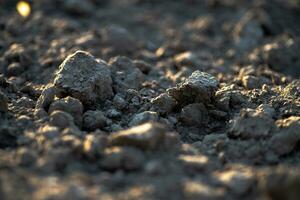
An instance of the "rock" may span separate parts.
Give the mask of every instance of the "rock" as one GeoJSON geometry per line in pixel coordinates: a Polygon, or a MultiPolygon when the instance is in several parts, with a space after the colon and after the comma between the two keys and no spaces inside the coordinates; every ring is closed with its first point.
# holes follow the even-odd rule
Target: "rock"
{"type": "Polygon", "coordinates": [[[293,151],[295,147],[296,147],[300,140],[300,117],[292,116],[286,119],[278,120],[276,122],[277,128],[278,126],[280,130],[277,133],[272,136],[269,142],[270,144],[270,148],[277,154],[281,156],[281,155],[285,155],[293,151]]]}
{"type": "Polygon", "coordinates": [[[193,69],[205,69],[212,65],[212,59],[210,55],[211,54],[197,53],[189,51],[188,51],[179,54],[174,57],[174,61],[176,65],[177,66],[181,68],[183,67],[187,67],[193,69]]]}
{"type": "Polygon", "coordinates": [[[264,113],[262,114],[269,116],[271,118],[275,117],[276,113],[275,109],[268,104],[262,104],[257,107],[257,111],[260,113],[264,113]]]}
{"type": "Polygon", "coordinates": [[[197,67],[197,56],[192,52],[188,51],[188,52],[181,53],[175,56],[174,61],[178,64],[176,65],[183,66],[188,66],[197,67]]]}
{"type": "Polygon", "coordinates": [[[83,3],[79,0],[64,0],[60,3],[62,4],[65,11],[70,14],[75,15],[88,15],[92,13],[93,9],[93,4],[89,1],[85,1],[85,3],[83,3]]]}
{"type": "Polygon", "coordinates": [[[144,76],[142,72],[135,66],[132,60],[124,56],[118,56],[111,59],[110,59],[109,63],[111,68],[115,91],[122,93],[123,93],[128,89],[133,89],[137,90],[140,89],[142,81],[144,80],[144,76]]]}
{"type": "Polygon", "coordinates": [[[202,171],[206,169],[210,164],[209,165],[209,160],[207,156],[203,155],[181,155],[180,157],[179,155],[179,160],[182,162],[185,167],[186,170],[191,171],[193,170],[198,171],[202,171]]]}
{"type": "Polygon", "coordinates": [[[7,63],[8,64],[16,62],[20,63],[22,65],[27,65],[31,63],[31,60],[29,55],[28,54],[28,53],[22,44],[15,43],[14,42],[4,54],[3,56],[7,63]]]}
{"type": "Polygon", "coordinates": [[[127,105],[128,104],[121,95],[117,94],[116,94],[113,99],[113,103],[116,108],[120,110],[124,109],[127,105]]]}
{"type": "Polygon", "coordinates": [[[246,103],[246,97],[244,97],[240,91],[234,88],[234,85],[226,85],[216,91],[215,96],[215,100],[214,102],[215,106],[221,110],[225,111],[229,111],[231,107],[232,108],[239,108],[242,104],[246,103]]]}
{"type": "Polygon", "coordinates": [[[32,120],[29,116],[25,115],[23,115],[19,116],[16,120],[16,123],[21,126],[24,127],[28,126],[32,121],[32,120]]]}
{"type": "Polygon", "coordinates": [[[141,113],[139,113],[137,114],[133,116],[133,117],[129,123],[129,126],[134,126],[142,124],[148,122],[152,122],[150,121],[154,122],[158,121],[158,114],[155,112],[149,111],[145,111],[141,113]]]}
{"type": "Polygon", "coordinates": [[[234,40],[238,53],[244,53],[256,47],[262,41],[263,37],[263,30],[261,25],[254,17],[254,16],[253,12],[246,12],[246,13],[235,26],[233,32],[234,40]]]}
{"type": "Polygon", "coordinates": [[[37,158],[38,155],[37,155],[35,151],[30,150],[26,148],[20,148],[17,153],[18,155],[18,161],[21,166],[32,166],[35,162],[37,158]]]}
{"type": "Polygon", "coordinates": [[[181,182],[183,188],[184,198],[182,199],[193,200],[199,199],[212,200],[218,200],[225,199],[225,189],[221,187],[213,186],[210,185],[200,180],[194,179],[196,180],[190,179],[186,179],[181,182]]]}
{"type": "Polygon", "coordinates": [[[8,99],[6,95],[0,91],[0,112],[7,112],[8,110],[8,99]]]}
{"type": "Polygon", "coordinates": [[[35,119],[39,120],[40,119],[47,118],[48,117],[48,113],[42,108],[38,108],[34,110],[34,115],[35,119]]]}
{"type": "Polygon", "coordinates": [[[107,45],[114,48],[113,49],[115,52],[119,54],[123,54],[127,52],[130,52],[136,49],[137,47],[137,42],[136,40],[133,36],[126,28],[116,25],[111,25],[103,29],[103,31],[101,33],[102,38],[102,42],[106,45],[107,45]]]}
{"type": "Polygon", "coordinates": [[[246,110],[241,110],[240,115],[233,119],[233,122],[231,128],[229,132],[229,136],[237,137],[245,139],[256,138],[266,138],[275,127],[274,121],[271,117],[264,113],[260,111],[260,109],[256,110],[248,109],[246,110]]]}
{"type": "Polygon", "coordinates": [[[41,108],[47,110],[48,110],[48,108],[54,99],[57,92],[56,88],[52,85],[48,85],[42,92],[37,101],[36,105],[36,109],[40,109],[41,108]]]}
{"type": "Polygon", "coordinates": [[[66,97],[52,102],[49,108],[48,113],[50,114],[56,110],[60,110],[69,113],[74,119],[75,123],[79,126],[81,126],[82,122],[83,105],[82,104],[79,100],[72,97],[66,97]]]}
{"type": "Polygon", "coordinates": [[[65,191],[61,194],[57,194],[57,196],[51,196],[51,198],[53,197],[55,199],[64,199],[81,200],[85,200],[89,199],[89,197],[88,193],[87,188],[79,185],[75,185],[71,184],[71,185],[67,187],[66,191],[65,191]]]}
{"type": "Polygon", "coordinates": [[[152,99],[151,101],[152,105],[154,108],[156,110],[161,114],[163,115],[168,114],[174,109],[177,104],[176,100],[166,93],[163,93],[158,96],[152,99]]]}
{"type": "Polygon", "coordinates": [[[109,138],[109,144],[112,146],[132,146],[145,150],[155,150],[159,148],[164,145],[166,137],[166,131],[165,127],[160,124],[154,123],[147,123],[145,124],[133,127],[129,129],[121,131],[114,133],[111,134],[109,138]]]}
{"type": "Polygon", "coordinates": [[[101,111],[94,111],[90,110],[86,112],[85,112],[83,116],[83,128],[88,129],[86,130],[92,131],[96,129],[100,129],[104,128],[107,124],[107,119],[101,111]]]}
{"type": "Polygon", "coordinates": [[[178,102],[185,105],[189,103],[200,103],[200,102],[205,104],[210,102],[215,92],[218,88],[219,83],[217,79],[216,79],[211,75],[207,73],[203,72],[201,72],[197,70],[197,71],[193,72],[191,76],[189,77],[183,82],[179,84],[175,87],[167,90],[167,93],[171,96],[178,102]]]}
{"type": "Polygon", "coordinates": [[[101,167],[108,170],[115,170],[119,169],[130,170],[137,170],[142,168],[144,163],[145,159],[144,153],[140,150],[132,147],[112,147],[107,149],[106,149],[100,162],[101,167]]]}
{"type": "Polygon", "coordinates": [[[106,116],[110,118],[118,118],[122,116],[122,113],[118,111],[115,109],[110,109],[106,111],[106,116]]]}
{"type": "Polygon", "coordinates": [[[38,130],[38,134],[42,135],[43,136],[48,139],[53,139],[58,137],[62,134],[61,133],[58,128],[59,127],[48,125],[47,125],[40,127],[38,130]]]}
{"type": "Polygon", "coordinates": [[[273,199],[279,200],[280,199],[284,199],[297,200],[299,197],[300,193],[298,187],[299,189],[300,183],[300,172],[298,168],[296,166],[295,168],[291,167],[279,167],[274,170],[269,170],[262,175],[261,178],[263,179],[262,183],[264,191],[266,191],[267,195],[268,198],[273,199]]]}
{"type": "Polygon", "coordinates": [[[247,89],[257,89],[262,87],[263,83],[260,79],[256,77],[251,75],[246,75],[248,76],[244,76],[242,79],[243,86],[247,89]]]}
{"type": "Polygon", "coordinates": [[[107,146],[107,138],[105,135],[101,134],[95,134],[91,135],[91,134],[86,136],[84,141],[83,144],[83,152],[88,158],[93,159],[97,159],[107,146]]]}
{"type": "Polygon", "coordinates": [[[254,174],[250,172],[252,171],[237,169],[238,170],[232,169],[234,170],[229,170],[219,173],[216,174],[216,178],[221,182],[230,190],[234,192],[235,194],[240,195],[246,194],[247,192],[251,190],[251,188],[255,183],[254,174]]]}
{"type": "Polygon", "coordinates": [[[50,116],[50,124],[54,126],[58,127],[62,129],[73,126],[75,126],[73,117],[69,114],[63,111],[55,110],[57,111],[52,112],[50,116]]]}
{"type": "Polygon", "coordinates": [[[183,123],[187,125],[194,126],[198,126],[200,127],[206,125],[209,121],[209,117],[208,112],[205,106],[201,103],[193,103],[195,104],[190,104],[184,107],[181,112],[180,117],[183,123]]]}
{"type": "Polygon", "coordinates": [[[76,51],[75,53],[67,57],[59,67],[59,69],[54,80],[54,84],[57,88],[61,90],[61,93],[69,95],[80,100],[84,105],[89,105],[97,101],[97,100],[104,101],[113,97],[112,85],[112,81],[110,71],[107,66],[105,62],[101,60],[97,61],[92,55],[86,52],[82,51],[76,51]]]}
{"type": "Polygon", "coordinates": [[[267,44],[263,47],[263,55],[264,63],[267,63],[273,70],[287,74],[297,78],[299,78],[300,74],[300,60],[298,55],[300,55],[298,53],[300,49],[300,42],[299,38],[293,38],[285,37],[283,38],[279,38],[277,41],[267,44]]]}
{"type": "Polygon", "coordinates": [[[18,106],[26,108],[34,108],[35,106],[35,102],[31,99],[25,96],[22,97],[18,99],[17,100],[16,102],[18,106]]]}
{"type": "Polygon", "coordinates": [[[133,60],[133,63],[136,67],[140,69],[140,71],[144,73],[145,74],[147,74],[151,71],[152,67],[150,64],[142,60],[133,60]]]}
{"type": "Polygon", "coordinates": [[[16,62],[12,63],[8,66],[7,71],[8,76],[17,76],[21,74],[25,71],[25,68],[19,63],[16,62]]]}

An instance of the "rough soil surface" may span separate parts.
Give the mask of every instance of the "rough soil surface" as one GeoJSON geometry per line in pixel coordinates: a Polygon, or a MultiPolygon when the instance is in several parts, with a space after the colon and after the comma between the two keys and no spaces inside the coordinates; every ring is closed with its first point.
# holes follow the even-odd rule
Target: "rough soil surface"
{"type": "Polygon", "coordinates": [[[31,14],[24,19],[15,10],[16,0],[0,0],[0,200],[38,200],[136,199],[187,200],[214,199],[249,199],[299,200],[300,194],[300,4],[298,0],[254,0],[250,1],[228,0],[163,0],[31,0],[31,14]]]}

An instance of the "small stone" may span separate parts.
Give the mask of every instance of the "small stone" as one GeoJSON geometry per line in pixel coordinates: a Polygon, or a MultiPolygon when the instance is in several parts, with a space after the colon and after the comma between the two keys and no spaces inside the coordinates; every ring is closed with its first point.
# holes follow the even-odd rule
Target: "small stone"
{"type": "Polygon", "coordinates": [[[115,91],[122,93],[127,92],[125,91],[129,89],[133,89],[137,90],[141,88],[141,84],[144,80],[144,76],[140,69],[136,67],[132,60],[124,56],[118,56],[111,59],[110,58],[109,64],[111,68],[113,81],[114,81],[114,87],[115,91]]]}
{"type": "Polygon", "coordinates": [[[155,112],[150,111],[146,111],[135,115],[134,116],[131,121],[130,120],[129,126],[134,126],[142,124],[148,122],[152,122],[150,121],[154,122],[158,121],[158,114],[155,112]]]}
{"type": "Polygon", "coordinates": [[[8,110],[8,99],[6,95],[0,91],[0,112],[7,112],[8,110]]]}
{"type": "Polygon", "coordinates": [[[154,123],[147,123],[145,124],[133,127],[129,129],[114,133],[111,134],[109,138],[109,144],[113,146],[132,146],[145,150],[154,150],[159,148],[159,147],[164,145],[165,139],[166,131],[165,127],[160,124],[154,123]]]}
{"type": "Polygon", "coordinates": [[[142,60],[133,60],[133,62],[137,68],[139,68],[141,72],[144,72],[142,73],[147,74],[151,71],[152,67],[150,64],[142,60]]]}
{"type": "Polygon", "coordinates": [[[201,102],[202,103],[209,103],[214,95],[215,92],[218,88],[219,83],[218,80],[208,73],[198,71],[193,72],[191,76],[189,77],[183,82],[179,84],[175,87],[167,90],[167,93],[179,102],[180,104],[197,103],[201,102]]]}
{"type": "Polygon", "coordinates": [[[18,124],[24,126],[22,127],[29,125],[32,121],[32,120],[29,116],[25,115],[22,115],[18,117],[16,121],[17,123],[18,124]]]}
{"type": "Polygon", "coordinates": [[[36,110],[35,108],[34,115],[35,119],[39,120],[40,119],[47,118],[48,117],[48,113],[42,108],[37,108],[36,110]]]}
{"type": "Polygon", "coordinates": [[[85,112],[83,116],[83,127],[88,130],[91,131],[98,129],[104,128],[107,124],[107,119],[101,111],[94,111],[90,110],[86,112],[85,112]]]}
{"type": "Polygon", "coordinates": [[[73,116],[75,123],[79,126],[81,126],[82,122],[83,105],[82,104],[79,100],[72,97],[66,97],[52,102],[49,108],[48,113],[50,114],[56,110],[60,110],[68,113],[73,116]]]}
{"type": "Polygon", "coordinates": [[[74,126],[74,122],[73,117],[69,114],[63,111],[61,111],[57,110],[57,111],[52,112],[50,116],[50,123],[54,126],[56,126],[62,129],[72,126],[74,126]]]}
{"type": "Polygon", "coordinates": [[[174,61],[177,66],[181,68],[184,67],[186,67],[194,69],[204,69],[211,65],[211,60],[210,62],[211,56],[208,54],[198,53],[190,52],[192,51],[188,51],[179,54],[174,57],[174,61]]]}
{"type": "Polygon", "coordinates": [[[156,110],[161,114],[166,115],[164,114],[169,114],[175,107],[177,104],[176,100],[166,93],[163,93],[156,97],[151,100],[151,102],[155,110],[156,110]]]}
{"type": "Polygon", "coordinates": [[[82,2],[79,0],[65,0],[61,2],[65,11],[70,14],[75,15],[88,15],[92,13],[93,7],[93,6],[90,1],[86,1],[83,5],[82,2]]]}
{"type": "Polygon", "coordinates": [[[25,71],[25,68],[19,63],[16,62],[12,63],[8,66],[7,71],[8,76],[17,76],[21,74],[25,71]]]}
{"type": "Polygon", "coordinates": [[[229,132],[229,135],[235,137],[239,137],[244,139],[257,138],[263,138],[268,136],[273,128],[275,127],[274,120],[267,115],[259,111],[259,110],[248,109],[246,110],[242,110],[240,114],[240,115],[235,118],[234,118],[232,126],[229,132]]]}
{"type": "Polygon", "coordinates": [[[113,103],[116,108],[120,110],[124,109],[127,105],[127,103],[124,98],[120,97],[122,96],[118,94],[116,94],[113,99],[113,103]]]}
{"type": "Polygon", "coordinates": [[[87,135],[83,143],[83,152],[88,158],[93,159],[97,159],[98,157],[103,151],[107,146],[107,137],[101,134],[95,134],[91,135],[87,135]]]}
{"type": "Polygon", "coordinates": [[[209,117],[208,112],[205,106],[201,103],[193,103],[195,104],[190,104],[184,107],[181,112],[180,117],[183,123],[187,125],[194,126],[198,126],[200,127],[207,124],[209,121],[209,117]]]}
{"type": "Polygon", "coordinates": [[[112,124],[111,127],[111,131],[113,132],[115,132],[119,131],[123,129],[121,125],[117,124],[112,124]]]}
{"type": "Polygon", "coordinates": [[[46,110],[48,110],[48,108],[54,99],[57,92],[55,87],[52,85],[48,85],[42,92],[37,101],[36,105],[36,109],[38,109],[42,108],[46,110]]]}
{"type": "Polygon", "coordinates": [[[296,168],[290,167],[279,167],[274,169],[276,170],[268,170],[262,177],[263,181],[262,182],[262,186],[264,190],[268,194],[268,198],[273,199],[287,199],[296,200],[298,199],[300,194],[299,190],[300,180],[300,173],[299,168],[295,167],[296,168]]]}
{"type": "Polygon", "coordinates": [[[246,75],[248,76],[244,76],[242,79],[243,86],[247,89],[257,89],[262,87],[263,83],[264,82],[260,81],[260,79],[256,77],[251,75],[246,75]]]}
{"type": "Polygon", "coordinates": [[[59,67],[59,69],[54,80],[54,83],[57,88],[61,90],[61,93],[68,94],[73,97],[79,99],[83,104],[88,105],[92,104],[97,100],[104,101],[113,97],[112,85],[112,81],[110,71],[105,61],[101,60],[97,60],[90,54],[86,52],[82,51],[76,51],[75,53],[67,57],[59,67]]]}
{"type": "Polygon", "coordinates": [[[5,52],[3,56],[7,63],[12,63],[17,62],[23,65],[27,65],[31,63],[31,61],[30,56],[26,50],[26,49],[22,44],[14,43],[13,44],[12,43],[6,52],[5,52]]]}
{"type": "Polygon", "coordinates": [[[82,186],[78,185],[71,185],[67,187],[67,189],[61,196],[59,195],[52,197],[55,199],[64,199],[81,200],[85,200],[89,199],[88,194],[88,192],[86,188],[82,186]],[[58,198],[55,198],[56,197],[58,198]]]}
{"type": "Polygon", "coordinates": [[[185,169],[189,170],[202,171],[206,169],[210,164],[209,165],[209,160],[207,156],[203,155],[181,155],[180,157],[179,155],[179,160],[182,162],[185,167],[185,169]]]}
{"type": "Polygon", "coordinates": [[[101,167],[108,170],[115,170],[119,169],[130,170],[137,170],[142,168],[144,163],[145,159],[144,153],[140,150],[132,147],[112,147],[107,149],[106,149],[103,155],[103,157],[100,163],[101,167]]]}
{"type": "Polygon", "coordinates": [[[121,117],[122,113],[121,115],[121,112],[120,112],[115,109],[110,109],[106,111],[106,116],[110,118],[116,118],[121,117]]]}
{"type": "Polygon", "coordinates": [[[216,174],[217,179],[219,180],[227,187],[236,194],[241,195],[242,195],[248,192],[255,183],[254,175],[249,171],[245,170],[230,170],[216,174]]]}
{"type": "Polygon", "coordinates": [[[193,200],[200,199],[218,200],[225,199],[225,189],[221,187],[213,186],[210,185],[206,183],[196,179],[194,180],[185,179],[181,184],[182,184],[184,197],[183,199],[193,200]]]}
{"type": "Polygon", "coordinates": [[[37,155],[35,151],[32,151],[26,148],[20,148],[17,153],[18,153],[19,163],[22,166],[29,166],[34,164],[37,158],[37,155]]]}
{"type": "Polygon", "coordinates": [[[271,137],[270,142],[270,148],[277,154],[281,156],[281,155],[285,155],[293,151],[295,147],[296,147],[300,140],[300,117],[293,116],[289,117],[289,118],[281,120],[277,120],[276,122],[277,128],[278,126],[280,130],[271,137]]]}
{"type": "Polygon", "coordinates": [[[146,174],[151,175],[151,176],[163,174],[166,171],[165,168],[162,168],[162,163],[158,161],[154,160],[153,160],[151,161],[150,161],[146,164],[144,169],[146,174]]]}
{"type": "Polygon", "coordinates": [[[45,125],[45,126],[40,127],[38,131],[39,134],[42,135],[48,139],[53,139],[61,135],[61,133],[58,128],[59,127],[49,125],[45,125]]]}
{"type": "Polygon", "coordinates": [[[25,96],[22,97],[18,99],[17,98],[16,104],[17,102],[18,106],[26,108],[34,108],[35,106],[35,102],[31,99],[25,96]]]}
{"type": "Polygon", "coordinates": [[[113,50],[119,54],[123,54],[127,52],[130,52],[136,49],[137,45],[136,37],[135,39],[132,34],[125,28],[117,25],[111,25],[105,28],[104,28],[101,34],[103,43],[113,48],[113,50]]]}

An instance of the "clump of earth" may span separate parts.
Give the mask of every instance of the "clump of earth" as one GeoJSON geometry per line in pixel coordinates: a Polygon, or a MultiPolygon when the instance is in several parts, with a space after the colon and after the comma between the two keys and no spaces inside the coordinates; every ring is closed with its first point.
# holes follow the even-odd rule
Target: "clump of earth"
{"type": "Polygon", "coordinates": [[[183,1],[131,0],[113,1],[91,0],[82,1],[76,0],[30,0],[31,14],[24,19],[15,10],[16,1],[1,0],[0,5],[0,193],[0,199],[58,199],[164,199],[168,200],[229,199],[278,199],[297,200],[300,195],[300,52],[299,0],[284,1],[278,0],[253,1],[217,0],[212,1],[192,0],[183,1]]]}

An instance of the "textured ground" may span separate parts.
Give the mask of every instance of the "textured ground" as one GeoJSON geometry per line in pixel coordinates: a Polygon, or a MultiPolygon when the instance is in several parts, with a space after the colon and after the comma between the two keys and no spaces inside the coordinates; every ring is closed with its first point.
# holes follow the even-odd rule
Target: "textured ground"
{"type": "Polygon", "coordinates": [[[240,1],[236,0],[111,0],[31,0],[32,12],[27,18],[21,17],[15,10],[16,0],[0,0],[0,199],[6,200],[31,199],[41,200],[84,199],[155,199],[169,200],[184,199],[190,200],[209,199],[300,199],[300,50],[299,1],[269,0],[240,1]]]}

